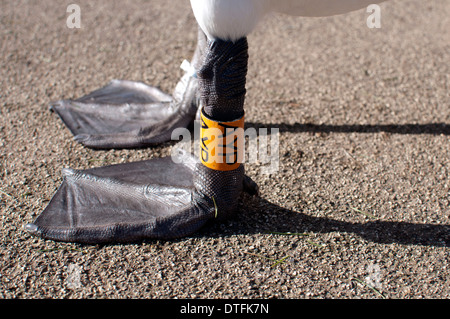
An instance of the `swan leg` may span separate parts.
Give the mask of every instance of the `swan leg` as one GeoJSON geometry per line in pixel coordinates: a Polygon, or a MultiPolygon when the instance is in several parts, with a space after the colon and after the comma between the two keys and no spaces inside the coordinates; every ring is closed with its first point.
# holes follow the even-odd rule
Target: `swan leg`
{"type": "MultiPolygon", "coordinates": [[[[172,95],[167,94],[154,87],[138,82],[114,80],[106,86],[78,99],[70,100],[62,100],[52,103],[50,107],[61,119],[72,133],[77,141],[90,148],[98,149],[121,148],[130,148],[141,147],[170,141],[173,129],[191,125],[195,118],[199,104],[197,93],[198,83],[195,73],[190,71],[183,76],[177,85],[172,95]]],[[[196,50],[190,65],[193,70],[201,64],[203,54],[206,44],[206,37],[199,27],[198,42],[196,50]]]]}
{"type": "MultiPolygon", "coordinates": [[[[242,191],[256,192],[255,183],[245,176],[243,164],[236,161],[231,168],[226,167],[229,163],[219,163],[219,169],[212,168],[190,155],[183,154],[176,158],[168,157],[138,162],[114,165],[78,171],[70,169],[63,170],[64,180],[49,204],[33,223],[25,225],[25,229],[33,235],[52,240],[85,243],[132,242],[144,239],[166,239],[183,237],[193,233],[203,226],[207,221],[217,218],[228,218],[236,212],[238,200],[242,191]]],[[[215,40],[209,42],[202,65],[199,69],[198,82],[201,102],[204,106],[202,116],[219,125],[231,127],[235,120],[242,118],[248,57],[248,46],[245,38],[235,42],[215,40]]]]}

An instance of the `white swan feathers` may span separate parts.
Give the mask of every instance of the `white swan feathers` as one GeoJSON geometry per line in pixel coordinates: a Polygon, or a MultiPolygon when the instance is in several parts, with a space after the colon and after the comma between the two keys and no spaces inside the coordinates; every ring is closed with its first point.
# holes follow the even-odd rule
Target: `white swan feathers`
{"type": "Polygon", "coordinates": [[[382,2],[387,0],[190,0],[194,14],[201,28],[210,39],[218,38],[224,40],[229,40],[233,41],[246,36],[251,33],[261,19],[267,14],[271,12],[277,12],[297,16],[306,16],[315,17],[336,15],[360,9],[366,7],[370,4],[374,4],[382,2]]]}

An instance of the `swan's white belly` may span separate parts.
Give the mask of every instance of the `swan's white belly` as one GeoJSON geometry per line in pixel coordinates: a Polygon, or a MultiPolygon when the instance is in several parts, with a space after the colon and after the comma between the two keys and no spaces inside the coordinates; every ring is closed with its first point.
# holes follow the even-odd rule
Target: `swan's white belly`
{"type": "Polygon", "coordinates": [[[226,40],[235,40],[251,33],[257,24],[269,10],[269,0],[191,0],[191,5],[195,16],[201,28],[210,39],[215,38],[226,40]]]}
{"type": "Polygon", "coordinates": [[[269,12],[278,12],[298,16],[328,16],[345,13],[366,7],[370,4],[383,2],[387,0],[190,0],[194,14],[200,26],[210,39],[215,38],[226,40],[235,40],[245,36],[251,33],[261,19],[269,12]]]}

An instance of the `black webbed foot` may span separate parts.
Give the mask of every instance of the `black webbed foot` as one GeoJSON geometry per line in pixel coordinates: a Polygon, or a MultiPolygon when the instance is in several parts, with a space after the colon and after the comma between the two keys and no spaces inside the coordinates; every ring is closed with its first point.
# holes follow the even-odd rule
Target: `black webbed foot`
{"type": "Polygon", "coordinates": [[[62,100],[51,104],[51,110],[55,111],[72,133],[77,141],[90,148],[98,149],[121,148],[131,148],[142,147],[170,141],[173,129],[181,127],[187,127],[194,121],[198,106],[196,95],[197,87],[197,79],[186,75],[179,83],[178,94],[172,97],[162,92],[158,89],[138,82],[114,80],[104,87],[76,100],[62,100]]]}
{"type": "Polygon", "coordinates": [[[94,91],[87,95],[73,100],[61,100],[51,104],[50,109],[56,112],[72,133],[77,141],[90,148],[99,149],[143,147],[166,142],[171,140],[172,131],[177,128],[186,128],[192,125],[200,105],[197,92],[198,86],[198,81],[195,70],[202,62],[203,55],[206,45],[206,35],[199,29],[197,48],[190,64],[184,67],[186,73],[179,81],[172,95],[168,95],[157,88],[138,82],[114,80],[104,87],[94,91]]]}
{"type": "MultiPolygon", "coordinates": [[[[85,243],[132,242],[144,239],[171,239],[186,236],[195,232],[211,219],[225,217],[226,211],[217,206],[216,201],[196,190],[195,184],[197,169],[202,169],[192,156],[182,153],[175,161],[169,157],[82,170],[63,169],[64,180],[46,208],[34,222],[26,225],[25,229],[34,235],[50,240],[85,243]]],[[[244,184],[253,185],[249,177],[244,177],[244,184]]],[[[255,188],[242,187],[234,188],[247,190],[255,188]]]]}

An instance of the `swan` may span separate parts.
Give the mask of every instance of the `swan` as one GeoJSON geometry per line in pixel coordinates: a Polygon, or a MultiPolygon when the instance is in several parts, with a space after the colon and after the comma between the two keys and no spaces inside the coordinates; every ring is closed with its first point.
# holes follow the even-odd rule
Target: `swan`
{"type": "Polygon", "coordinates": [[[266,15],[274,12],[306,17],[320,17],[347,13],[386,0],[190,0],[192,9],[199,26],[197,48],[191,61],[171,96],[155,88],[141,83],[115,80],[105,87],[76,100],[63,100],[52,103],[51,107],[74,134],[77,141],[90,148],[138,147],[169,141],[173,128],[186,127],[197,117],[201,119],[201,154],[198,159],[187,153],[180,153],[177,161],[169,157],[81,170],[67,169],[62,170],[63,181],[48,205],[33,223],[25,224],[25,229],[33,235],[52,240],[85,243],[130,242],[150,238],[164,239],[177,238],[192,234],[210,220],[217,218],[227,218],[235,213],[240,194],[245,191],[256,195],[258,186],[245,174],[244,166],[238,156],[242,149],[247,67],[249,58],[247,37],[266,15]]]}

